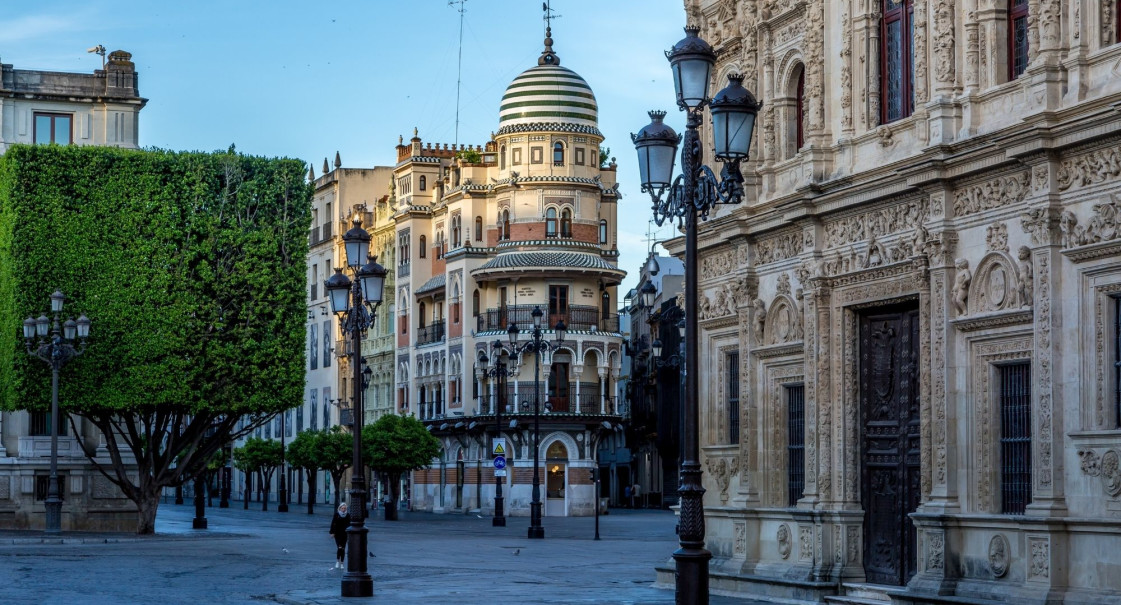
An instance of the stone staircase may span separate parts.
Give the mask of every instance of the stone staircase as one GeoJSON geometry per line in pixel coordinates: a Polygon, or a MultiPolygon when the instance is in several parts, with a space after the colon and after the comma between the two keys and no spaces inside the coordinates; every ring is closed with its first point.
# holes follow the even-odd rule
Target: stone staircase
{"type": "Polygon", "coordinates": [[[899,587],[858,583],[843,583],[841,587],[841,594],[824,597],[825,603],[832,605],[892,605],[892,594],[904,592],[904,587],[899,587]]]}

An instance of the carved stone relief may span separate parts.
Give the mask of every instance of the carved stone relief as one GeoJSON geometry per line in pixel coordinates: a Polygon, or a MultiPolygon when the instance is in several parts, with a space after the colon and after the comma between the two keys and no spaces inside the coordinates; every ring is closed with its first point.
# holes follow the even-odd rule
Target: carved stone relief
{"type": "Polygon", "coordinates": [[[814,552],[813,549],[813,526],[799,526],[799,560],[812,560],[814,552]]]}
{"type": "Polygon", "coordinates": [[[944,567],[944,533],[940,531],[926,532],[927,551],[926,556],[926,570],[931,571],[942,570],[944,567]]]}
{"type": "Polygon", "coordinates": [[[1063,248],[1067,248],[1108,241],[1121,238],[1121,198],[1116,194],[1111,194],[1109,200],[1092,206],[1093,215],[1085,226],[1078,225],[1078,220],[1075,214],[1069,210],[1062,211],[1059,218],[1060,242],[1063,248]]]}
{"type": "Polygon", "coordinates": [[[1100,2],[1101,12],[1101,32],[1100,45],[1104,47],[1112,45],[1115,41],[1116,34],[1114,30],[1116,22],[1114,3],[1106,1],[1100,2]]]}
{"type": "Polygon", "coordinates": [[[986,243],[988,251],[1006,252],[1009,250],[1008,245],[1008,236],[1007,225],[1003,222],[997,222],[986,228],[986,243]]]}
{"type": "Polygon", "coordinates": [[[1045,580],[1050,578],[1050,547],[1048,538],[1044,537],[1031,537],[1028,539],[1030,558],[1031,556],[1028,574],[1028,580],[1038,579],[1045,580]]]}
{"type": "Polygon", "coordinates": [[[1089,476],[1100,478],[1105,495],[1115,498],[1121,495],[1121,455],[1114,449],[1107,450],[1099,457],[1097,453],[1091,449],[1079,450],[1080,466],[1083,473],[1089,476]]]}
{"type": "Polygon", "coordinates": [[[1018,265],[1017,272],[1017,296],[1021,308],[1031,307],[1033,299],[1033,268],[1031,258],[1031,250],[1026,246],[1020,246],[1017,252],[1018,265]]]}
{"type": "Polygon", "coordinates": [[[701,261],[700,279],[705,280],[720,277],[731,273],[735,268],[734,250],[726,250],[718,252],[707,254],[701,261]]]}
{"type": "Polygon", "coordinates": [[[953,205],[955,216],[962,217],[988,210],[1002,207],[1022,202],[1030,192],[1030,174],[1026,171],[1018,174],[998,177],[962,188],[955,191],[953,205]]]}
{"type": "Polygon", "coordinates": [[[930,202],[924,198],[905,202],[897,202],[871,210],[824,222],[825,247],[830,248],[837,247],[875,238],[881,238],[896,233],[913,229],[926,218],[930,202]]]}
{"type": "Polygon", "coordinates": [[[1008,571],[1010,560],[1010,548],[1007,539],[1001,534],[995,534],[990,541],[988,551],[988,557],[990,569],[995,578],[1002,578],[1008,571]]]}
{"type": "MultiPolygon", "coordinates": [[[[955,78],[955,29],[954,16],[955,10],[954,3],[949,0],[936,0],[934,7],[934,33],[933,48],[935,76],[936,81],[944,85],[953,85],[955,78]]],[[[916,55],[926,54],[920,52],[916,55]]]]}
{"type": "Polygon", "coordinates": [[[738,521],[734,523],[734,541],[733,550],[734,554],[739,555],[746,554],[747,529],[745,522],[738,521]]]}
{"type": "Polygon", "coordinates": [[[1039,394],[1037,408],[1039,420],[1037,436],[1038,449],[1033,448],[1037,453],[1039,463],[1038,470],[1034,473],[1039,487],[1050,490],[1052,483],[1052,378],[1053,356],[1051,340],[1051,300],[1056,294],[1050,286],[1050,259],[1047,248],[1036,252],[1038,289],[1036,293],[1035,352],[1035,363],[1032,369],[1033,377],[1036,377],[1039,394]]]}
{"type": "Polygon", "coordinates": [[[842,129],[847,131],[852,129],[853,125],[852,114],[852,35],[850,21],[850,0],[840,0],[840,21],[842,25],[840,63],[841,93],[841,111],[842,129]]]}
{"type": "Polygon", "coordinates": [[[756,335],[762,339],[756,341],[763,345],[773,345],[801,341],[803,336],[801,314],[794,302],[788,295],[781,295],[773,301],[770,310],[763,312],[762,317],[757,307],[756,314],[756,325],[761,331],[756,335]]]}
{"type": "Polygon", "coordinates": [[[787,559],[790,555],[792,546],[789,526],[784,523],[779,525],[778,529],[776,533],[777,548],[779,556],[783,559],[787,559]]]}
{"type": "Polygon", "coordinates": [[[1057,188],[1061,191],[1102,183],[1117,177],[1121,174],[1121,147],[1114,147],[1106,149],[1096,150],[1079,156],[1063,160],[1059,165],[1056,175],[1057,188]]]}
{"type": "MultiPolygon", "coordinates": [[[[736,309],[750,301],[750,296],[754,289],[752,285],[754,278],[744,277],[723,283],[713,289],[713,294],[711,298],[706,294],[702,295],[698,301],[698,319],[703,320],[729,316],[735,314],[736,309]]],[[[679,299],[683,298],[679,294],[679,299]]]]}
{"type": "Polygon", "coordinates": [[[1024,306],[1030,306],[1031,285],[1022,283],[1021,275],[1026,272],[1027,280],[1031,279],[1030,260],[1022,260],[1019,268],[1008,255],[1000,252],[993,252],[986,256],[978,266],[969,289],[967,305],[969,313],[986,313],[1020,308],[1024,306]],[[1025,264],[1029,267],[1025,270],[1022,265],[1025,264]]]}
{"type": "Polygon", "coordinates": [[[722,502],[726,502],[728,498],[727,492],[731,479],[739,470],[739,455],[730,457],[718,456],[710,456],[705,460],[709,475],[715,480],[720,492],[720,498],[722,502]]]}
{"type": "Polygon", "coordinates": [[[969,269],[969,264],[966,259],[960,258],[955,261],[956,276],[952,291],[952,301],[959,317],[967,313],[967,302],[972,275],[969,269]]]}
{"type": "Polygon", "coordinates": [[[802,251],[802,236],[801,231],[789,231],[784,233],[759,240],[756,246],[756,252],[755,259],[756,265],[762,265],[787,259],[795,256],[802,251]]]}
{"type": "Polygon", "coordinates": [[[753,316],[753,332],[754,340],[757,346],[765,346],[764,336],[766,320],[767,314],[764,301],[757,297],[753,302],[754,311],[753,316]]]}
{"type": "Polygon", "coordinates": [[[1053,210],[1045,207],[1031,209],[1022,213],[1020,219],[1023,230],[1030,235],[1033,245],[1045,245],[1050,243],[1051,235],[1051,230],[1057,218],[1053,210]]]}

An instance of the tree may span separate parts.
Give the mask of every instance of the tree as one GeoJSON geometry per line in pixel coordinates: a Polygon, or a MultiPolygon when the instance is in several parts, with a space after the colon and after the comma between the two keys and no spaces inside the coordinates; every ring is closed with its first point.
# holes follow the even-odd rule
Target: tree
{"type": "Polygon", "coordinates": [[[610,147],[605,147],[601,146],[599,149],[599,165],[601,169],[607,167],[610,156],[611,151],[610,147]]]}
{"type": "MultiPolygon", "coordinates": [[[[230,152],[189,153],[82,146],[12,146],[0,157],[0,333],[18,335],[22,318],[40,312],[50,291],[59,287],[71,301],[65,310],[76,315],[84,312],[93,322],[88,350],[65,368],[59,399],[64,413],[81,416],[100,431],[111,462],[95,460],[98,437],[82,444],[92,464],[138,506],[137,534],[152,533],[162,487],[179,485],[198,474],[222,446],[245,435],[304,395],[307,230],[310,226],[310,186],[305,182],[306,166],[299,160],[254,158],[230,152]]],[[[31,359],[16,338],[0,338],[0,410],[49,409],[50,373],[46,365],[31,359]]],[[[82,435],[73,415],[74,435],[82,435]]]]}
{"type": "Polygon", "coordinates": [[[292,467],[304,469],[307,473],[307,482],[309,490],[308,507],[308,515],[314,514],[314,507],[318,472],[321,468],[319,456],[320,449],[319,438],[322,432],[314,430],[307,429],[299,432],[293,440],[288,444],[287,459],[292,467]]]}
{"type": "Polygon", "coordinates": [[[235,461],[239,469],[257,473],[264,494],[262,510],[267,510],[268,498],[272,475],[278,467],[282,464],[284,451],[279,441],[268,439],[262,439],[254,436],[249,438],[243,446],[234,449],[233,454],[235,461]]]}
{"type": "Polygon", "coordinates": [[[364,461],[370,468],[387,475],[390,499],[385,508],[385,520],[397,520],[398,485],[403,474],[425,468],[431,465],[433,459],[440,455],[442,448],[440,442],[430,434],[420,421],[410,416],[399,416],[390,414],[383,416],[374,423],[363,427],[363,445],[365,457],[364,461]]]}
{"type": "Polygon", "coordinates": [[[328,429],[322,429],[318,442],[320,467],[328,472],[331,476],[335,494],[333,505],[337,508],[341,500],[340,485],[346,471],[350,468],[353,461],[353,435],[343,431],[341,427],[336,425],[328,429]]]}

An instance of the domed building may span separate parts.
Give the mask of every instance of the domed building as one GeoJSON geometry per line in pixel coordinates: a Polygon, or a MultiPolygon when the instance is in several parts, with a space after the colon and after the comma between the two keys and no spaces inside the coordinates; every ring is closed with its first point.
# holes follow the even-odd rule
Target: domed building
{"type": "MultiPolygon", "coordinates": [[[[500,101],[498,130],[485,145],[460,147],[423,142],[418,133],[398,145],[394,199],[397,237],[396,276],[397,390],[397,412],[417,416],[444,445],[442,458],[426,470],[415,472],[407,495],[414,511],[495,513],[496,480],[501,482],[506,516],[528,516],[533,495],[535,410],[540,424],[537,471],[544,517],[593,514],[595,451],[603,438],[618,439],[621,417],[614,384],[619,380],[622,339],[619,326],[617,288],[626,273],[617,267],[617,189],[614,164],[601,157],[595,95],[585,79],[561,64],[548,29],[539,63],[514,78],[500,101]],[[535,316],[541,323],[541,341],[552,345],[538,357],[523,346],[532,339],[535,316]],[[500,427],[507,468],[496,472],[493,451],[500,427]],[[510,335],[516,325],[518,341],[511,346],[510,335]]],[[[601,496],[609,497],[611,485],[605,474],[601,496]]]]}

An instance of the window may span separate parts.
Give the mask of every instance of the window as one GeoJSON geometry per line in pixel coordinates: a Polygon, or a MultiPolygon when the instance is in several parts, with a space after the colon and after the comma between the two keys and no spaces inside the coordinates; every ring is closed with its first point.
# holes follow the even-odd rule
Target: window
{"type": "Polygon", "coordinates": [[[480,311],[480,294],[477,289],[473,291],[472,300],[472,312],[473,316],[478,316],[480,311]]]}
{"type": "Polygon", "coordinates": [[[503,210],[502,212],[501,225],[502,231],[500,239],[510,239],[510,221],[509,210],[503,210]]]}
{"type": "Polygon", "coordinates": [[[421,175],[419,178],[419,190],[422,191],[426,191],[426,187],[427,183],[425,175],[421,175]]]}
{"type": "Polygon", "coordinates": [[[452,244],[455,249],[461,246],[461,218],[458,214],[452,217],[452,244]]]}
{"type": "Polygon", "coordinates": [[[1000,452],[1001,466],[1001,512],[1005,514],[1024,514],[1027,506],[1031,501],[1031,431],[1030,363],[1026,361],[998,367],[999,379],[999,407],[1001,422],[1000,452]]]}
{"type": "Polygon", "coordinates": [[[546,211],[546,237],[557,237],[557,212],[555,208],[548,208],[546,211]]]}
{"type": "MultiPolygon", "coordinates": [[[[29,433],[30,436],[50,436],[50,421],[51,413],[48,411],[29,411],[29,418],[30,422],[29,433]]],[[[59,435],[63,436],[67,434],[67,416],[64,414],[60,414],[57,430],[59,435]]]]}
{"type": "Polygon", "coordinates": [[[531,164],[543,164],[543,148],[539,146],[531,147],[531,164]]]}
{"type": "Polygon", "coordinates": [[[505,169],[506,165],[506,146],[502,145],[500,148],[499,160],[500,170],[505,169]]]}
{"type": "Polygon", "coordinates": [[[568,286],[552,285],[549,288],[549,327],[554,326],[557,320],[566,319],[568,299],[568,286]]]}
{"type": "Polygon", "coordinates": [[[804,385],[791,385],[786,387],[787,403],[787,462],[788,506],[795,506],[804,493],[805,468],[804,455],[804,419],[805,415],[804,404],[804,385]]]}
{"type": "Polygon", "coordinates": [[[418,308],[418,328],[422,329],[425,327],[425,323],[426,303],[420,302],[418,308]]]}
{"type": "MultiPolygon", "coordinates": [[[[49,474],[35,475],[35,501],[45,501],[49,494],[49,474]]],[[[67,483],[66,478],[66,474],[62,472],[57,472],[59,491],[59,498],[65,502],[66,496],[66,487],[67,483]]]]}
{"type": "Polygon", "coordinates": [[[554,143],[553,150],[553,162],[555,166],[564,166],[564,144],[558,141],[554,143]]]}
{"type": "Polygon", "coordinates": [[[574,163],[577,165],[585,165],[585,149],[581,147],[577,147],[575,150],[575,158],[574,163]]]}
{"type": "Polygon", "coordinates": [[[1024,71],[1028,63],[1029,43],[1028,30],[1028,19],[1029,7],[1028,0],[1009,0],[1008,21],[1008,39],[1009,43],[1008,62],[1008,79],[1013,80],[1019,77],[1024,71]]]}
{"type": "Polygon", "coordinates": [[[475,241],[482,241],[483,239],[482,219],[481,216],[476,216],[475,221],[475,241]]]}
{"type": "Polygon", "coordinates": [[[518,165],[522,164],[522,152],[521,148],[516,148],[512,150],[512,165],[518,165]]]}
{"type": "Polygon", "coordinates": [[[804,134],[804,95],[805,71],[803,67],[799,71],[796,88],[795,101],[795,130],[796,134],[795,139],[796,146],[795,153],[803,147],[805,143],[804,134]]]}
{"type": "Polygon", "coordinates": [[[607,234],[607,222],[605,219],[601,219],[599,226],[599,238],[600,244],[607,244],[608,235],[607,234]]]}
{"type": "Polygon", "coordinates": [[[1114,315],[1114,324],[1113,328],[1114,346],[1114,396],[1115,418],[1115,426],[1121,429],[1121,297],[1116,297],[1113,299],[1114,315]]]}
{"type": "Polygon", "coordinates": [[[426,258],[426,236],[422,234],[419,238],[419,258],[426,258]]]}
{"type": "Polygon", "coordinates": [[[50,144],[69,145],[72,141],[72,126],[73,116],[69,114],[34,113],[34,130],[33,139],[35,144],[50,144]]]}
{"type": "Polygon", "coordinates": [[[567,208],[562,210],[560,228],[561,226],[561,237],[572,238],[572,225],[571,210],[567,208]]]}
{"type": "Polygon", "coordinates": [[[732,444],[738,444],[740,436],[739,401],[740,386],[739,382],[739,352],[730,352],[725,354],[726,372],[726,389],[728,430],[727,443],[732,444]]]}
{"type": "Polygon", "coordinates": [[[881,118],[882,123],[888,123],[907,117],[912,113],[914,102],[912,89],[913,85],[912,57],[913,47],[912,0],[883,0],[883,16],[881,22],[881,118]]]}

